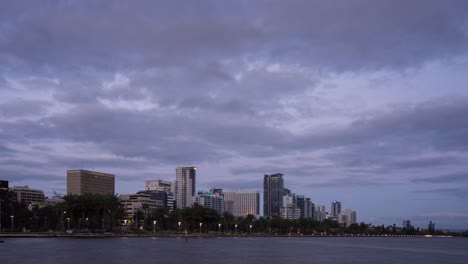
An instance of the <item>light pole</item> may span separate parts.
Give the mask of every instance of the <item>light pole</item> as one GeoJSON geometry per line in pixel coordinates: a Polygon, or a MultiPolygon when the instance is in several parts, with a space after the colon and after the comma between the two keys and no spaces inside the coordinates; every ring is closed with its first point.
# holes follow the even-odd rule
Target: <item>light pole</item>
{"type": "Polygon", "coordinates": [[[250,231],[250,236],[252,233],[252,225],[249,225],[250,231]]]}
{"type": "Polygon", "coordinates": [[[203,223],[201,222],[199,224],[200,228],[199,231],[201,235],[201,233],[203,223]]]}
{"type": "Polygon", "coordinates": [[[153,222],[154,227],[153,225],[153,233],[156,233],[156,226],[157,222],[155,219],[153,222]]]}
{"type": "Polygon", "coordinates": [[[68,223],[68,227],[67,232],[70,228],[70,218],[67,218],[68,223]]]}
{"type": "Polygon", "coordinates": [[[129,220],[125,219],[124,220],[124,229],[127,230],[127,221],[129,220]]]}
{"type": "Polygon", "coordinates": [[[235,234],[237,234],[237,226],[239,225],[235,224],[235,234]]]}
{"type": "Polygon", "coordinates": [[[181,223],[179,220],[178,225],[179,229],[179,233],[180,233],[180,229],[182,221],[181,223]]]}
{"type": "Polygon", "coordinates": [[[14,215],[10,215],[11,221],[11,232],[15,231],[14,230],[14,215]]]}
{"type": "Polygon", "coordinates": [[[218,227],[219,234],[221,234],[221,222],[220,224],[219,222],[218,227]]]}

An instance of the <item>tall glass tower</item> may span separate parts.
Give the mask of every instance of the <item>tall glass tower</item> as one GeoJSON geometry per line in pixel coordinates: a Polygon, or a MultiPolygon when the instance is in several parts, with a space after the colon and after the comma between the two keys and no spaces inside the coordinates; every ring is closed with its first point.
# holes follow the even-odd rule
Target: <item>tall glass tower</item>
{"type": "Polygon", "coordinates": [[[278,174],[264,175],[264,216],[272,218],[280,218],[280,210],[283,206],[284,185],[283,174],[277,173],[278,174]]]}

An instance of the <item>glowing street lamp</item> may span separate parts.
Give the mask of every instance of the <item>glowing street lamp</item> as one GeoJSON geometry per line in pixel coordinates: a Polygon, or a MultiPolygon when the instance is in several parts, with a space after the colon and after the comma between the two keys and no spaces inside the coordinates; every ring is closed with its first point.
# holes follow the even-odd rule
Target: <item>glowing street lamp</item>
{"type": "Polygon", "coordinates": [[[252,225],[249,225],[250,230],[250,234],[252,234],[252,225]]]}
{"type": "Polygon", "coordinates": [[[124,219],[124,223],[125,231],[127,228],[127,224],[128,220],[126,219],[124,219]]]}
{"type": "Polygon", "coordinates": [[[179,228],[179,232],[180,232],[181,224],[182,222],[179,221],[178,224],[179,228]]]}
{"type": "Polygon", "coordinates": [[[220,224],[219,222],[218,227],[219,234],[221,234],[221,222],[220,224]]]}
{"type": "Polygon", "coordinates": [[[156,226],[157,222],[155,219],[153,222],[154,227],[153,225],[153,233],[156,233],[156,226]]]}
{"type": "Polygon", "coordinates": [[[237,234],[237,226],[239,225],[235,224],[235,234],[237,234]]]}
{"type": "Polygon", "coordinates": [[[201,235],[201,233],[203,223],[201,222],[199,224],[200,228],[199,231],[201,235]]]}

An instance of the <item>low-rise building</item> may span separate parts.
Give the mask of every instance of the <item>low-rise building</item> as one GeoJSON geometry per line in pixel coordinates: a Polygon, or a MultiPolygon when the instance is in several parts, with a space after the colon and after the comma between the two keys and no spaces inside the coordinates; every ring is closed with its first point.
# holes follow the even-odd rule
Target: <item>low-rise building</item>
{"type": "Polygon", "coordinates": [[[145,214],[150,213],[153,209],[164,208],[164,200],[155,198],[155,195],[144,193],[138,193],[136,194],[125,194],[120,196],[120,200],[124,209],[125,213],[128,218],[134,218],[139,210],[145,214]]]}
{"type": "Polygon", "coordinates": [[[44,192],[41,190],[35,189],[31,189],[27,186],[14,186],[14,187],[10,189],[16,194],[16,199],[19,203],[23,203],[27,205],[29,205],[37,203],[44,203],[44,192]]]}

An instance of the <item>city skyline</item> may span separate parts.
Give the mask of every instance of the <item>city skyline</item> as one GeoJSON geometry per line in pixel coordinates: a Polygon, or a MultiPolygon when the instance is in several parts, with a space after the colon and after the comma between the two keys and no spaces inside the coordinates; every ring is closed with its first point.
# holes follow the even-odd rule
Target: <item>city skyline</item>
{"type": "Polygon", "coordinates": [[[407,218],[421,227],[432,221],[445,228],[468,228],[468,126],[466,115],[468,111],[468,2],[456,0],[373,1],[369,0],[333,2],[323,1],[201,1],[182,3],[143,0],[136,2],[73,1],[44,3],[37,2],[3,1],[0,10],[0,177],[15,185],[44,190],[49,197],[53,191],[66,193],[66,170],[80,168],[110,173],[116,176],[115,193],[125,194],[141,188],[145,180],[157,179],[172,180],[175,167],[185,164],[197,165],[197,188],[208,190],[214,186],[229,190],[261,190],[263,174],[283,173],[287,179],[285,186],[319,204],[329,206],[332,200],[343,201],[343,209],[351,208],[357,212],[359,220],[368,223],[397,224],[407,218]]]}

